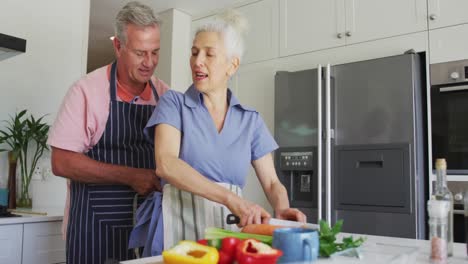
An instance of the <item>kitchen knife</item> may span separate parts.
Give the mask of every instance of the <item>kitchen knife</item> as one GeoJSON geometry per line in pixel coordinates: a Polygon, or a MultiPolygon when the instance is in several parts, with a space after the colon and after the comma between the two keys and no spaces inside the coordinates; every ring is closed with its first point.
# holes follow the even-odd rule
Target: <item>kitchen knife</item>
{"type": "MultiPolygon", "coordinates": [[[[319,225],[315,224],[307,223],[296,222],[296,221],[285,220],[274,218],[270,218],[268,222],[268,224],[272,225],[288,227],[296,227],[312,229],[319,230],[319,225]]],[[[229,224],[236,224],[240,223],[240,218],[237,216],[233,214],[228,214],[226,218],[226,223],[229,224]]]]}

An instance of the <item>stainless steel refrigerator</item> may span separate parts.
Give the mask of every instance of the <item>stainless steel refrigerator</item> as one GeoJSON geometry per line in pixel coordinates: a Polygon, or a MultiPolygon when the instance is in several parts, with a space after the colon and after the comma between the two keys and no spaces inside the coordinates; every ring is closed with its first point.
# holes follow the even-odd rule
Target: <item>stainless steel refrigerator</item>
{"type": "Polygon", "coordinates": [[[331,66],[318,65],[316,69],[293,72],[279,71],[275,77],[275,137],[280,147],[275,154],[276,168],[281,180],[287,188],[291,206],[300,208],[306,213],[309,222],[318,222],[319,218],[333,224],[339,219],[344,219],[343,232],[413,238],[425,238],[426,171],[426,144],[425,100],[425,69],[424,54],[404,54],[396,56],[331,66]]]}

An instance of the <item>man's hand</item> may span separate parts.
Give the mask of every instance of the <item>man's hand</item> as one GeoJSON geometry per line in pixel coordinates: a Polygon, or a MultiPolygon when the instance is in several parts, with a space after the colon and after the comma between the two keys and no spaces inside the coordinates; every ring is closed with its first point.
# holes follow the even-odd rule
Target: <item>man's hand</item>
{"type": "Polygon", "coordinates": [[[139,194],[145,196],[151,193],[151,192],[156,191],[161,192],[162,190],[160,181],[159,177],[157,177],[154,170],[150,169],[140,169],[138,174],[137,172],[133,178],[130,184],[131,187],[139,194]]]}

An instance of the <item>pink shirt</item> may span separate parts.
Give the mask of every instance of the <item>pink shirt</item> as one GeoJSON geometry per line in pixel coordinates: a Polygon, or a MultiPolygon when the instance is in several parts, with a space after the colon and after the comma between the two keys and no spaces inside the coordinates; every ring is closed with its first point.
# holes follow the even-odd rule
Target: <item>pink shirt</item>
{"type": "MultiPolygon", "coordinates": [[[[63,101],[54,123],[49,133],[48,139],[47,143],[54,147],[75,152],[84,153],[88,152],[100,139],[104,132],[109,114],[110,93],[109,88],[110,85],[107,70],[109,65],[95,70],[73,84],[67,93],[63,101]]],[[[142,94],[132,97],[124,87],[117,81],[117,90],[118,99],[122,101],[132,102],[138,104],[149,105],[147,104],[156,105],[155,100],[152,94],[149,83],[142,94]]],[[[152,77],[152,81],[160,97],[169,89],[168,85],[156,77],[152,77]]]]}
{"type": "MultiPolygon", "coordinates": [[[[72,85],[65,97],[49,134],[47,143],[54,147],[75,152],[84,153],[88,152],[93,146],[97,144],[104,132],[109,114],[110,94],[110,85],[109,78],[111,65],[107,65],[92,72],[82,78],[72,85]]],[[[133,95],[122,85],[117,81],[117,100],[126,102],[145,105],[156,105],[155,99],[152,93],[151,87],[148,83],[144,91],[139,95],[133,95]]],[[[62,235],[65,240],[68,221],[70,200],[69,202],[69,182],[67,182],[67,196],[65,206],[62,228],[62,235]]],[[[168,85],[159,79],[153,76],[152,81],[160,98],[169,88],[168,85]]]]}

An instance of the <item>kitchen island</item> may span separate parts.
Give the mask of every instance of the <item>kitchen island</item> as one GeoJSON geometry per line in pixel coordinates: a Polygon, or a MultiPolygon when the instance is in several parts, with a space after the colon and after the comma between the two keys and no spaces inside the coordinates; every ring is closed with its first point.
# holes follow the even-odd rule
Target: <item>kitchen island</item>
{"type": "MultiPolygon", "coordinates": [[[[359,249],[361,254],[361,258],[345,256],[338,256],[331,258],[322,258],[313,263],[327,263],[332,264],[339,263],[350,264],[354,263],[367,264],[385,263],[386,264],[402,264],[429,263],[430,243],[428,240],[422,240],[388,237],[380,236],[360,235],[352,234],[354,238],[361,236],[367,237],[366,241],[359,249]]],[[[449,264],[468,263],[468,261],[466,245],[461,243],[454,243],[454,256],[449,258],[449,264]]],[[[162,256],[156,256],[154,257],[145,258],[134,260],[120,262],[123,264],[163,264],[162,256]]],[[[350,234],[339,234],[338,239],[340,241],[342,237],[352,235],[350,234]]]]}

